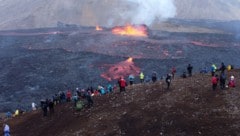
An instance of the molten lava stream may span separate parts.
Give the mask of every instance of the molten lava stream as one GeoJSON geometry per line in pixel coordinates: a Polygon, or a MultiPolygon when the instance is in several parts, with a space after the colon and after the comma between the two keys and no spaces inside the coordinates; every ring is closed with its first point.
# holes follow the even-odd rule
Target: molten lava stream
{"type": "Polygon", "coordinates": [[[108,70],[109,71],[105,71],[107,72],[101,74],[101,78],[102,77],[107,80],[110,81],[118,79],[121,77],[127,77],[131,74],[136,76],[140,72],[140,68],[136,66],[135,65],[133,61],[133,58],[129,57],[131,58],[128,58],[127,60],[120,62],[116,64],[111,65],[108,70]]]}
{"type": "Polygon", "coordinates": [[[124,26],[119,26],[115,27],[112,29],[112,33],[118,35],[126,35],[133,36],[146,37],[148,36],[147,27],[144,25],[128,25],[124,26]]]}
{"type": "Polygon", "coordinates": [[[96,27],[96,31],[102,31],[104,29],[102,28],[101,27],[97,25],[96,27]]]}

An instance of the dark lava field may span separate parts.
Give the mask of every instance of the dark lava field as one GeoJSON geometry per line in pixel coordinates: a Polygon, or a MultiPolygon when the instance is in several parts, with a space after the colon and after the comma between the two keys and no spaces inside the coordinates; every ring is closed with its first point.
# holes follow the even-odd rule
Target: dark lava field
{"type": "Polygon", "coordinates": [[[77,87],[84,88],[100,85],[106,86],[109,82],[116,85],[116,79],[120,76],[127,76],[132,73],[136,74],[143,70],[146,76],[150,76],[153,71],[157,72],[159,77],[163,76],[168,73],[172,66],[177,67],[177,74],[180,75],[186,68],[189,63],[193,65],[193,70],[196,74],[200,68],[206,67],[210,68],[211,64],[215,63],[218,67],[223,61],[226,65],[231,64],[238,69],[240,65],[240,59],[238,59],[240,52],[240,39],[233,33],[197,33],[167,32],[159,31],[150,29],[148,37],[136,37],[116,35],[112,34],[111,30],[106,28],[101,31],[96,31],[94,27],[66,27],[64,28],[50,28],[25,30],[5,31],[0,31],[0,86],[0,112],[18,109],[28,110],[33,102],[39,103],[39,99],[51,98],[51,96],[60,91],[73,90],[77,87]],[[134,59],[131,61],[127,61],[129,57],[134,59]]]}

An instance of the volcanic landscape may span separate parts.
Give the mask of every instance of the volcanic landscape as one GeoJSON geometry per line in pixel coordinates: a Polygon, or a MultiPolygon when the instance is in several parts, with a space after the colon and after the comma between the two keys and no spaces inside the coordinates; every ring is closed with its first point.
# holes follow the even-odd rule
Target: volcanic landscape
{"type": "MultiPolygon", "coordinates": [[[[8,111],[12,111],[18,108],[26,110],[30,108],[32,102],[38,103],[40,99],[49,98],[56,93],[69,89],[73,90],[77,87],[86,88],[91,86],[95,87],[100,84],[104,86],[108,83],[116,84],[116,80],[121,76],[127,78],[129,74],[138,75],[140,71],[144,71],[145,75],[150,77],[152,72],[156,71],[159,77],[163,76],[168,73],[172,66],[176,66],[178,76],[184,71],[189,63],[194,67],[193,71],[198,73],[200,68],[207,67],[214,63],[219,66],[222,61],[227,65],[232,64],[236,67],[240,67],[240,60],[238,59],[240,52],[240,40],[238,35],[230,30],[224,29],[221,25],[217,26],[211,26],[215,29],[206,26],[206,28],[213,31],[217,29],[222,32],[217,33],[193,32],[174,32],[151,29],[144,25],[138,25],[145,28],[147,32],[145,36],[130,36],[122,34],[118,35],[113,33],[113,28],[102,28],[97,30],[93,27],[68,26],[64,27],[23,30],[0,31],[0,68],[1,72],[0,79],[1,84],[0,93],[0,112],[8,111]]],[[[199,23],[189,24],[186,20],[183,25],[199,26],[199,23]]],[[[179,21],[175,21],[175,25],[179,25],[179,21]]],[[[124,27],[115,27],[119,29],[124,27]]]]}

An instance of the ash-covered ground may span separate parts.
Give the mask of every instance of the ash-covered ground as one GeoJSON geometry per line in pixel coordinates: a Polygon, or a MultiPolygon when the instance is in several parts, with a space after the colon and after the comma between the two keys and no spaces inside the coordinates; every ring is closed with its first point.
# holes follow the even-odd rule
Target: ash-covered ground
{"type": "Polygon", "coordinates": [[[150,76],[153,71],[158,72],[158,77],[163,76],[168,72],[173,65],[177,68],[177,74],[180,75],[186,68],[189,63],[193,65],[194,72],[198,72],[200,68],[209,67],[213,63],[220,65],[221,62],[225,62],[225,65],[232,64],[236,67],[240,67],[240,60],[238,59],[240,52],[240,41],[235,34],[227,33],[200,33],[166,32],[154,30],[149,30],[149,37],[136,37],[113,35],[110,29],[105,29],[102,31],[97,31],[92,27],[85,28],[79,27],[65,28],[56,28],[8,31],[0,32],[0,68],[1,72],[0,79],[1,86],[0,91],[0,112],[11,110],[19,108],[27,110],[31,106],[31,102],[39,102],[40,99],[49,98],[54,94],[60,91],[65,91],[69,89],[73,90],[77,87],[84,88],[91,86],[96,87],[98,84],[105,85],[109,82],[115,84],[119,73],[126,71],[125,77],[132,72],[136,73],[141,71],[150,76]],[[128,65],[124,62],[131,56],[134,60],[125,68],[120,65],[128,65]]]}

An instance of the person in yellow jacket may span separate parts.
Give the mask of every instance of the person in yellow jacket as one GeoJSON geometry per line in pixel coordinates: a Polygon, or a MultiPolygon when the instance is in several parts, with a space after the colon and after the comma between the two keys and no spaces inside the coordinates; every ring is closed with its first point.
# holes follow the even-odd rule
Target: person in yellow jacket
{"type": "Polygon", "coordinates": [[[144,80],[144,76],[143,72],[140,72],[139,78],[140,76],[140,81],[142,84],[144,80]]]}
{"type": "Polygon", "coordinates": [[[15,117],[19,115],[19,110],[17,109],[14,114],[13,117],[15,117]]]}
{"type": "Polygon", "coordinates": [[[229,71],[232,69],[231,65],[228,65],[227,68],[228,72],[229,71]]]}

